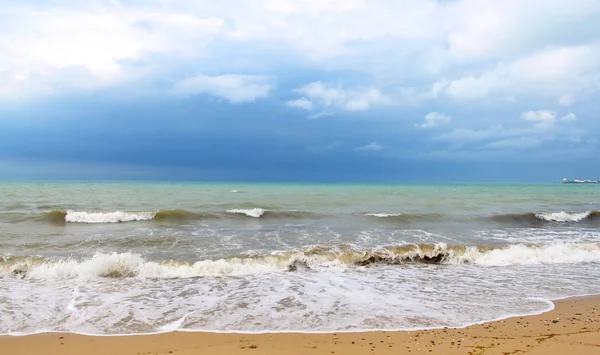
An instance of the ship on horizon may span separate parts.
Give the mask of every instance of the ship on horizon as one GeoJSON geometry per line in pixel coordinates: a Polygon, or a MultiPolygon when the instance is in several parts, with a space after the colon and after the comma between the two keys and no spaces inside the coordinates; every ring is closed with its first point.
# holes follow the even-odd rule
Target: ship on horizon
{"type": "Polygon", "coordinates": [[[600,183],[600,180],[578,180],[580,179],[569,180],[565,178],[562,181],[562,183],[573,184],[595,184],[600,183]]]}

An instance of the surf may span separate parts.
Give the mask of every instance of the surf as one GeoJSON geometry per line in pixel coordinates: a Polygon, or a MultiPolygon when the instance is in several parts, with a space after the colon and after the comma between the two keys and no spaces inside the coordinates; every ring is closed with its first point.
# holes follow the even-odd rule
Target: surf
{"type": "Polygon", "coordinates": [[[505,266],[543,264],[556,264],[600,262],[600,243],[574,243],[514,244],[498,246],[484,245],[448,245],[444,243],[432,244],[412,244],[365,249],[351,245],[329,246],[308,246],[300,249],[273,253],[268,255],[238,256],[214,260],[183,261],[171,260],[147,260],[142,255],[130,252],[120,253],[104,253],[98,252],[88,258],[65,258],[13,257],[0,259],[0,277],[36,279],[103,278],[180,278],[226,276],[235,276],[333,268],[371,267],[379,265],[398,266],[409,264],[469,265],[483,266],[505,266]]]}
{"type": "Polygon", "coordinates": [[[44,213],[40,219],[44,221],[56,224],[74,223],[95,224],[118,223],[147,221],[170,222],[186,222],[198,220],[202,220],[243,217],[277,219],[312,219],[321,218],[320,214],[306,211],[290,210],[268,210],[260,208],[253,208],[249,209],[229,209],[223,212],[214,211],[208,212],[194,212],[181,209],[138,212],[114,211],[110,212],[106,212],[63,210],[56,210],[44,213]]]}

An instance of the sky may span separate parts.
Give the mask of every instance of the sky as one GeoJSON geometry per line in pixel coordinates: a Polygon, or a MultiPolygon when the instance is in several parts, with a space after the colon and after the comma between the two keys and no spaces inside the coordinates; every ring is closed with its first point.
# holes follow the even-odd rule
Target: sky
{"type": "Polygon", "coordinates": [[[600,21],[600,1],[594,0],[237,0],[204,1],[164,0],[38,0],[2,0],[0,8],[0,179],[105,179],[128,180],[442,182],[447,181],[537,182],[600,178],[600,21]]]}

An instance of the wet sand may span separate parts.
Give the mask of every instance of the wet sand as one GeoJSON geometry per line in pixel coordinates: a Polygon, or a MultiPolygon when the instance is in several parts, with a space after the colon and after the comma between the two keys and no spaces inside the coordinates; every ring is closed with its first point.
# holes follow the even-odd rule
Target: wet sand
{"type": "Polygon", "coordinates": [[[245,355],[260,354],[316,354],[340,354],[344,355],[367,354],[452,354],[489,355],[500,354],[557,355],[561,354],[600,355],[600,295],[556,301],[554,311],[534,316],[518,317],[457,329],[452,328],[422,331],[416,331],[310,334],[289,333],[281,334],[233,334],[176,332],[164,334],[137,336],[114,336],[100,337],[53,333],[18,337],[8,336],[0,337],[0,353],[25,355],[32,354],[71,354],[75,355],[110,354],[155,355],[170,354],[185,355],[189,354],[218,355],[241,354],[245,355]]]}

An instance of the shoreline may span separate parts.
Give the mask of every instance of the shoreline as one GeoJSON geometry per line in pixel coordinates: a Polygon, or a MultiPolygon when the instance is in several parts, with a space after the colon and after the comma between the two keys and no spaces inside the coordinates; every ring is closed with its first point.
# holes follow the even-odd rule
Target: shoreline
{"type": "Polygon", "coordinates": [[[79,354],[84,353],[105,354],[213,354],[217,355],[254,353],[259,354],[369,354],[378,353],[401,354],[427,353],[442,354],[514,354],[526,352],[530,355],[575,353],[580,354],[600,354],[600,295],[572,297],[553,301],[554,309],[536,315],[516,316],[489,322],[480,323],[461,328],[442,328],[417,330],[313,333],[235,333],[191,331],[179,331],[141,335],[108,335],[94,336],[69,333],[43,333],[31,335],[0,335],[0,347],[8,354],[79,354]]]}
{"type": "Polygon", "coordinates": [[[18,333],[14,333],[0,334],[0,340],[5,337],[26,337],[56,334],[63,335],[67,334],[72,335],[90,337],[132,337],[153,336],[179,332],[184,333],[218,334],[229,335],[268,335],[291,334],[314,335],[332,334],[384,332],[390,333],[397,332],[434,331],[444,329],[463,329],[483,324],[503,321],[511,318],[536,316],[553,311],[555,308],[555,303],[559,301],[598,297],[600,301],[600,294],[583,294],[585,295],[569,296],[548,301],[548,308],[540,311],[534,311],[530,313],[518,314],[508,314],[494,319],[476,322],[464,325],[452,326],[435,326],[422,328],[356,329],[348,330],[320,331],[284,330],[249,331],[227,330],[179,329],[159,331],[149,333],[97,334],[66,331],[42,331],[22,334],[18,333]]]}

